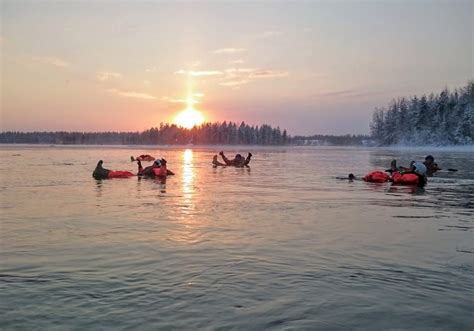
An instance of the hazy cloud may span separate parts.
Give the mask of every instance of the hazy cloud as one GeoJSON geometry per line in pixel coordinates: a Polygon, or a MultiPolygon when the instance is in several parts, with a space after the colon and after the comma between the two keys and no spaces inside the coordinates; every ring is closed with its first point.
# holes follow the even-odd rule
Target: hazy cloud
{"type": "Polygon", "coordinates": [[[188,64],[190,65],[188,66],[195,68],[200,66],[201,65],[201,61],[197,61],[197,60],[188,64]]]}
{"type": "Polygon", "coordinates": [[[62,59],[57,57],[34,57],[34,60],[40,63],[51,65],[58,67],[64,68],[70,66],[70,63],[69,63],[62,59]]]}
{"type": "Polygon", "coordinates": [[[329,97],[348,98],[353,98],[369,96],[374,95],[383,94],[383,92],[372,91],[374,92],[360,90],[356,89],[348,89],[344,90],[322,91],[314,95],[314,97],[326,97],[331,98],[329,97]]]}
{"type": "Polygon", "coordinates": [[[249,80],[242,79],[244,80],[235,80],[227,81],[220,83],[221,86],[232,87],[240,87],[242,85],[249,83],[249,80]]]}
{"type": "Polygon", "coordinates": [[[244,52],[247,50],[243,48],[223,48],[221,49],[217,49],[212,52],[212,53],[217,54],[232,54],[244,52]]]}
{"type": "Polygon", "coordinates": [[[108,89],[107,92],[112,93],[119,96],[135,98],[144,99],[156,99],[156,97],[145,93],[133,91],[123,91],[115,89],[108,89]]]}
{"type": "Polygon", "coordinates": [[[225,74],[224,79],[220,84],[222,86],[233,87],[237,87],[251,82],[258,79],[277,78],[285,77],[289,75],[289,71],[275,70],[271,70],[256,68],[229,68],[224,70],[225,74]]]}
{"type": "Polygon", "coordinates": [[[115,72],[101,72],[97,74],[97,79],[100,81],[107,81],[117,79],[119,79],[123,76],[119,73],[115,72]]]}
{"type": "Polygon", "coordinates": [[[229,64],[241,64],[245,63],[245,61],[240,59],[238,59],[236,60],[230,61],[229,64]]]}
{"type": "MultiPolygon", "coordinates": [[[[174,98],[166,96],[165,96],[160,99],[163,101],[165,101],[171,103],[180,103],[187,104],[188,102],[188,100],[186,99],[174,98]]],[[[193,104],[197,104],[200,103],[200,102],[194,99],[193,100],[193,104]]]]}
{"type": "Polygon", "coordinates": [[[179,74],[188,74],[192,76],[216,76],[224,74],[222,72],[217,70],[201,71],[187,71],[185,70],[181,69],[177,71],[174,73],[179,74]]]}
{"type": "Polygon", "coordinates": [[[260,70],[257,68],[229,68],[224,71],[227,73],[250,73],[260,70]]]}
{"type": "Polygon", "coordinates": [[[285,77],[289,75],[289,72],[285,71],[273,70],[257,70],[251,73],[251,75],[252,78],[270,78],[285,77]]]}
{"type": "Polygon", "coordinates": [[[150,73],[156,72],[157,70],[157,68],[156,67],[153,67],[145,69],[145,72],[150,73]]]}
{"type": "Polygon", "coordinates": [[[273,30],[269,30],[265,31],[258,36],[260,38],[269,38],[281,35],[281,32],[273,30]]]}

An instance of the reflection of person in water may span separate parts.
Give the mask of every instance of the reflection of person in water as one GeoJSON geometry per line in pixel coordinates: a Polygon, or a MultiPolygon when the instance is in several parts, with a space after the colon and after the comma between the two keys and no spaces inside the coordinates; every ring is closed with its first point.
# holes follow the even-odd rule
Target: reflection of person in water
{"type": "Polygon", "coordinates": [[[138,174],[136,175],[147,177],[165,177],[171,175],[176,175],[171,170],[167,169],[167,162],[166,160],[162,158],[163,159],[156,159],[154,162],[152,166],[149,166],[145,168],[143,168],[140,160],[137,160],[138,170],[138,174]]]}
{"type": "Polygon", "coordinates": [[[214,155],[213,160],[212,162],[214,166],[222,166],[247,167],[250,162],[252,155],[249,151],[247,158],[245,158],[240,154],[236,154],[234,158],[235,159],[229,159],[225,156],[223,151],[222,150],[219,154],[222,158],[224,162],[224,163],[219,162],[217,159],[217,155],[214,155]]]}

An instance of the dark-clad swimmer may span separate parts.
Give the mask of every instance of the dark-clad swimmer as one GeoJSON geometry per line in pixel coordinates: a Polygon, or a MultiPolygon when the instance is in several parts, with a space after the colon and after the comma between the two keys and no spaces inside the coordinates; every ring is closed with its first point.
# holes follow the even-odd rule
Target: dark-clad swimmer
{"type": "Polygon", "coordinates": [[[249,151],[247,158],[245,158],[240,154],[236,154],[234,158],[235,159],[229,159],[225,156],[223,151],[222,150],[219,154],[222,158],[224,162],[224,163],[219,162],[217,159],[217,155],[214,155],[212,163],[215,166],[222,166],[247,167],[251,160],[252,155],[249,151]]]}
{"type": "Polygon", "coordinates": [[[107,179],[109,174],[111,170],[110,170],[103,168],[103,160],[99,160],[96,167],[93,172],[92,174],[93,178],[98,179],[107,179]]]}

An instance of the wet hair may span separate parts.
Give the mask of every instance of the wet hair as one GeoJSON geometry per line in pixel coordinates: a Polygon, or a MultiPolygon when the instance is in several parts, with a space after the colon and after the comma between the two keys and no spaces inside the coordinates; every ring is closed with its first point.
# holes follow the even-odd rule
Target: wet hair
{"type": "Polygon", "coordinates": [[[242,158],[242,155],[240,154],[236,154],[235,158],[242,158]]]}
{"type": "Polygon", "coordinates": [[[355,178],[354,174],[350,173],[348,176],[349,179],[351,180],[355,179],[355,178]]]}
{"type": "Polygon", "coordinates": [[[429,160],[434,161],[434,157],[431,155],[429,155],[425,157],[425,160],[429,160]]]}

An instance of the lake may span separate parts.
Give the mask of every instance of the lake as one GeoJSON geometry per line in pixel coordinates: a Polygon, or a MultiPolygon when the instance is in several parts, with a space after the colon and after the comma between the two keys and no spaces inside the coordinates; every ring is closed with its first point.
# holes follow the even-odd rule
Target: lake
{"type": "Polygon", "coordinates": [[[1,189],[0,268],[0,329],[198,329],[224,330],[299,329],[432,329],[473,330],[474,284],[474,150],[349,148],[335,147],[171,147],[15,146],[0,146],[1,189]],[[373,169],[386,169],[394,157],[406,166],[412,160],[422,160],[431,153],[443,169],[456,168],[457,172],[441,171],[423,189],[336,179],[351,173],[360,176],[373,169]],[[150,179],[129,178],[97,181],[90,176],[98,160],[103,159],[105,169],[137,171],[130,158],[144,153],[167,158],[169,168],[176,173],[164,183],[150,179]],[[228,154],[253,152],[250,168],[211,168],[212,156],[222,149],[228,154]]]}

